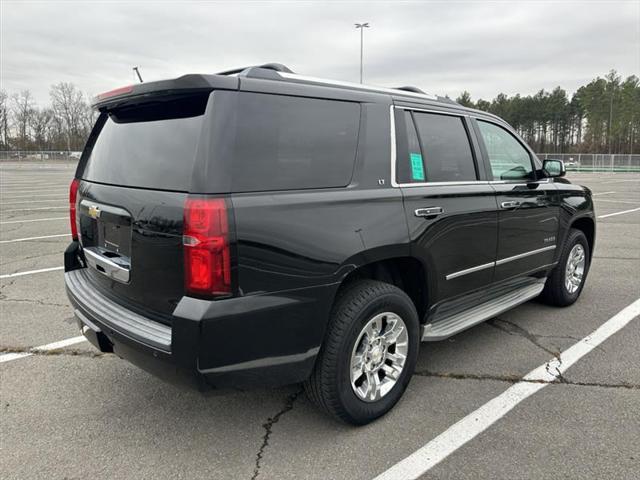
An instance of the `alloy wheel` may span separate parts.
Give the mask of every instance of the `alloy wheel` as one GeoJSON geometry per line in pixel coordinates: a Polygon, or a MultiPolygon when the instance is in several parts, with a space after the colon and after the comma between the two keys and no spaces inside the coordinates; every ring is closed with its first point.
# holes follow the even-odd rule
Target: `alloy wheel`
{"type": "Polygon", "coordinates": [[[576,244],[571,250],[568,256],[565,271],[565,286],[568,292],[571,294],[575,293],[581,285],[584,274],[586,262],[586,256],[584,248],[581,244],[576,244]]]}
{"type": "Polygon", "coordinates": [[[385,396],[396,384],[404,368],[406,362],[409,344],[407,327],[401,317],[391,312],[385,312],[376,315],[368,321],[358,336],[353,349],[350,365],[350,378],[352,389],[359,399],[368,402],[374,402],[385,396]]]}

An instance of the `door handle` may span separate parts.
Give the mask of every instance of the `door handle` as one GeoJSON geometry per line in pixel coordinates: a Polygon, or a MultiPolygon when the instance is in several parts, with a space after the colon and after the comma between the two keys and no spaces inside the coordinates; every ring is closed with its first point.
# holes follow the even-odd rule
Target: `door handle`
{"type": "Polygon", "coordinates": [[[520,206],[522,202],[518,201],[507,201],[501,203],[501,208],[505,209],[516,208],[520,206]]]}
{"type": "Polygon", "coordinates": [[[425,208],[420,208],[415,210],[414,213],[416,217],[430,217],[439,215],[443,213],[444,213],[444,209],[441,207],[427,207],[425,208]]]}

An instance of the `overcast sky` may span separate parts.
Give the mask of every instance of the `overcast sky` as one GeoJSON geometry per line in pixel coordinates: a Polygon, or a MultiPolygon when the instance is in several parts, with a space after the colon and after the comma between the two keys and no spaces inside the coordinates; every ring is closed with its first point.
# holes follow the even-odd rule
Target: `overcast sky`
{"type": "Polygon", "coordinates": [[[597,75],[604,76],[612,67],[625,76],[640,73],[640,1],[552,1],[325,2],[123,1],[1,1],[1,87],[10,93],[29,88],[39,103],[47,103],[50,84],[69,80],[91,95],[133,82],[132,66],[139,65],[145,82],[190,73],[210,73],[234,67],[271,62],[282,62],[297,73],[357,82],[359,73],[359,34],[353,23],[368,21],[372,27],[365,31],[365,83],[387,86],[416,85],[428,92],[455,97],[463,90],[471,91],[472,98],[493,98],[498,92],[530,94],[559,85],[571,92],[597,75]]]}

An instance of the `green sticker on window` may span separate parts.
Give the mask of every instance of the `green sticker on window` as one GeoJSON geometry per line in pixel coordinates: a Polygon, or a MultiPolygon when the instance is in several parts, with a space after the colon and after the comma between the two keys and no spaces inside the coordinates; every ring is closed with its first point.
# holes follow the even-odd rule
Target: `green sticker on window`
{"type": "Polygon", "coordinates": [[[411,170],[412,174],[412,180],[424,181],[425,177],[422,156],[420,153],[410,153],[411,170]]]}

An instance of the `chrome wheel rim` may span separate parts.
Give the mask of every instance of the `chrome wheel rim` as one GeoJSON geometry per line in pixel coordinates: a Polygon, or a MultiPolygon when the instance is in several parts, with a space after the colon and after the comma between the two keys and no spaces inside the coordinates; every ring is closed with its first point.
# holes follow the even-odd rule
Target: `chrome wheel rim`
{"type": "Polygon", "coordinates": [[[568,292],[571,294],[575,293],[581,285],[584,274],[586,262],[586,257],[584,247],[580,244],[576,244],[571,250],[568,256],[565,272],[565,286],[568,292]]]}
{"type": "Polygon", "coordinates": [[[376,315],[368,321],[360,333],[356,341],[352,352],[350,366],[350,382],[353,390],[359,399],[368,402],[374,402],[388,394],[397,382],[405,366],[408,349],[408,334],[406,326],[401,317],[391,312],[385,312],[376,315]]]}

